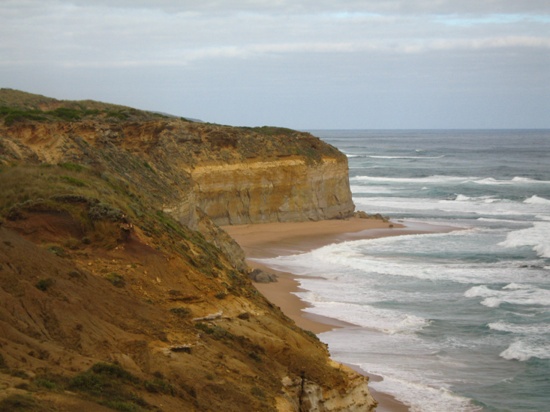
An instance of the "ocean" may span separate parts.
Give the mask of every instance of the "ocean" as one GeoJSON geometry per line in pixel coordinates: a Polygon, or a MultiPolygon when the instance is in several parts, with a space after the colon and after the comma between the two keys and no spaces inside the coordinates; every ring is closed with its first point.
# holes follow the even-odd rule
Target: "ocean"
{"type": "Polygon", "coordinates": [[[351,189],[357,209],[385,215],[414,229],[424,230],[431,225],[452,227],[458,229],[445,233],[420,234],[351,241],[327,246],[306,253],[261,260],[266,265],[300,275],[301,298],[312,305],[306,311],[348,322],[353,325],[320,334],[320,339],[328,344],[332,357],[383,377],[383,381],[370,383],[374,389],[391,394],[415,411],[550,411],[550,130],[442,130],[421,131],[317,130],[312,133],[344,152],[349,160],[351,189]]]}

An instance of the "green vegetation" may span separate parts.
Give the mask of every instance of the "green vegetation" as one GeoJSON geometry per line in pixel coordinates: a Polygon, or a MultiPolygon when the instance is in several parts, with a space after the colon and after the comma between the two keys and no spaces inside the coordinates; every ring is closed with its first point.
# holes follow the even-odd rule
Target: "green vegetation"
{"type": "Polygon", "coordinates": [[[251,388],[251,394],[258,398],[263,399],[265,398],[265,392],[260,388],[256,386],[255,386],[251,388]]]}
{"type": "MultiPolygon", "coordinates": [[[[199,271],[210,277],[217,277],[224,266],[219,249],[205,239],[203,235],[186,227],[156,207],[157,198],[147,192],[137,195],[137,189],[121,179],[104,171],[99,172],[92,167],[68,162],[57,164],[4,166],[0,171],[0,185],[2,192],[0,199],[0,218],[14,221],[23,220],[33,215],[40,215],[46,218],[62,219],[82,235],[77,238],[75,233],[59,244],[51,244],[46,246],[50,252],[60,257],[67,257],[74,251],[86,246],[110,249],[115,247],[128,236],[133,224],[139,227],[146,236],[154,237],[157,243],[154,247],[166,247],[178,253],[199,271]]],[[[112,275],[107,278],[114,286],[124,287],[124,279],[112,275]]],[[[138,165],[145,170],[149,170],[142,162],[138,165]]]]}
{"type": "Polygon", "coordinates": [[[38,377],[33,380],[33,384],[35,387],[42,388],[52,391],[57,390],[58,388],[58,384],[53,380],[51,380],[46,377],[38,377]]]}
{"type": "Polygon", "coordinates": [[[2,187],[2,196],[0,200],[0,214],[8,214],[9,209],[60,210],[68,210],[91,201],[100,197],[106,198],[116,204],[121,203],[120,194],[111,188],[109,182],[89,171],[85,167],[69,163],[64,163],[60,165],[22,166],[13,166],[4,168],[0,173],[0,187],[2,187]]]}
{"type": "Polygon", "coordinates": [[[68,255],[64,248],[61,247],[57,245],[52,245],[48,247],[48,251],[53,254],[60,257],[67,257],[68,255]]]}
{"type": "Polygon", "coordinates": [[[29,120],[34,121],[46,121],[47,118],[42,111],[38,110],[30,110],[18,109],[7,107],[0,107],[0,117],[4,118],[4,123],[9,126],[19,121],[29,120]]]}
{"type": "Polygon", "coordinates": [[[77,121],[89,116],[96,116],[101,113],[97,110],[74,109],[61,107],[54,110],[46,111],[35,109],[28,109],[8,107],[0,107],[0,117],[3,117],[5,124],[9,126],[21,121],[36,121],[40,122],[53,121],[77,121]]]}
{"type": "Polygon", "coordinates": [[[216,338],[220,339],[228,336],[228,332],[224,329],[218,326],[214,325],[212,327],[204,323],[200,322],[199,322],[195,324],[195,328],[196,328],[216,338]]]}
{"type": "Polygon", "coordinates": [[[156,210],[156,217],[159,223],[167,230],[183,238],[188,238],[187,234],[183,226],[161,210],[156,210]]]}
{"type": "Polygon", "coordinates": [[[69,184],[73,185],[77,187],[85,187],[86,185],[87,184],[83,181],[74,177],[70,176],[60,176],[60,180],[61,179],[65,181],[69,184]]]}
{"type": "Polygon", "coordinates": [[[19,411],[34,412],[42,412],[53,411],[53,409],[47,408],[39,404],[32,396],[25,394],[14,394],[5,398],[0,401],[0,412],[15,412],[19,411]]]}
{"type": "Polygon", "coordinates": [[[123,288],[126,284],[126,282],[123,276],[117,273],[112,272],[114,273],[111,273],[107,274],[105,278],[112,284],[116,287],[121,288],[123,288]]]}
{"type": "Polygon", "coordinates": [[[170,309],[170,312],[178,316],[179,317],[186,318],[190,316],[191,315],[191,311],[187,308],[183,307],[178,307],[170,309]]]}
{"type": "Polygon", "coordinates": [[[261,355],[265,354],[265,349],[261,346],[252,342],[251,340],[244,336],[236,335],[217,325],[213,324],[208,324],[200,322],[196,322],[195,327],[215,339],[226,343],[232,346],[237,345],[241,346],[243,349],[248,351],[248,356],[257,362],[262,362],[261,355]]]}
{"type": "Polygon", "coordinates": [[[87,169],[82,165],[69,162],[65,162],[63,163],[58,164],[58,166],[64,169],[76,172],[82,172],[87,169]]]}
{"type": "MultiPolygon", "coordinates": [[[[152,380],[142,380],[124,369],[119,364],[103,363],[96,363],[88,370],[79,374],[72,378],[68,378],[58,375],[51,375],[37,376],[33,381],[34,390],[64,391],[69,390],[85,395],[92,401],[110,408],[121,411],[136,412],[147,410],[157,410],[151,405],[135,393],[141,389],[151,393],[159,393],[177,396],[176,391],[172,385],[166,381],[162,375],[156,374],[152,380]]],[[[5,410],[0,407],[0,411],[5,410]]]]}
{"type": "Polygon", "coordinates": [[[252,131],[259,134],[266,136],[274,136],[278,135],[293,136],[297,134],[297,131],[292,129],[280,127],[268,126],[262,126],[260,127],[239,127],[239,129],[247,131],[252,131]]]}
{"type": "Polygon", "coordinates": [[[170,383],[166,382],[163,378],[155,377],[153,380],[144,382],[144,387],[148,392],[153,393],[161,393],[168,394],[175,397],[176,392],[174,387],[170,383]]]}
{"type": "Polygon", "coordinates": [[[249,352],[248,356],[252,359],[257,362],[262,362],[262,360],[260,356],[255,352],[249,352]]]}
{"type": "Polygon", "coordinates": [[[141,385],[141,381],[118,365],[105,363],[96,363],[89,370],[78,375],[71,380],[68,386],[69,390],[76,391],[88,395],[93,401],[116,410],[123,411],[136,412],[145,409],[150,409],[150,406],[141,398],[131,391],[131,388],[136,388],[141,385]]]}
{"type": "Polygon", "coordinates": [[[28,121],[43,122],[52,122],[56,121],[73,122],[89,119],[96,119],[100,118],[112,121],[124,121],[129,120],[166,118],[166,116],[151,112],[142,111],[127,107],[91,101],[61,101],[44,97],[11,90],[1,89],[0,94],[0,118],[3,118],[5,125],[10,126],[18,122],[28,121]],[[42,108],[51,108],[50,110],[42,108]]]}

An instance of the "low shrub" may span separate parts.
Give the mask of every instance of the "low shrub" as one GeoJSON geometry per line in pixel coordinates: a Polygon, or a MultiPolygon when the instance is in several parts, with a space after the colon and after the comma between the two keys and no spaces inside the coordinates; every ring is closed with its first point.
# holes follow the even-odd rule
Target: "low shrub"
{"type": "Polygon", "coordinates": [[[47,291],[55,282],[55,280],[51,278],[47,278],[45,279],[40,279],[35,285],[36,288],[42,291],[47,291]]]}
{"type": "Polygon", "coordinates": [[[180,317],[181,317],[185,318],[190,316],[191,315],[191,311],[187,308],[183,307],[177,307],[175,308],[171,308],[170,311],[172,313],[180,317]]]}
{"type": "Polygon", "coordinates": [[[110,282],[116,287],[121,288],[125,286],[126,282],[123,276],[117,273],[112,272],[112,273],[107,274],[105,278],[110,282]]]}
{"type": "Polygon", "coordinates": [[[136,377],[125,370],[119,365],[106,363],[97,363],[88,370],[74,377],[68,385],[68,389],[86,394],[92,397],[95,402],[116,410],[131,412],[138,411],[149,406],[144,400],[135,394],[129,391],[129,387],[135,387],[140,385],[141,381],[136,377]]]}
{"type": "Polygon", "coordinates": [[[47,410],[45,409],[39,409],[40,407],[37,401],[33,397],[29,395],[18,394],[14,394],[1,400],[0,401],[0,411],[24,411],[29,410],[27,411],[47,410]]]}

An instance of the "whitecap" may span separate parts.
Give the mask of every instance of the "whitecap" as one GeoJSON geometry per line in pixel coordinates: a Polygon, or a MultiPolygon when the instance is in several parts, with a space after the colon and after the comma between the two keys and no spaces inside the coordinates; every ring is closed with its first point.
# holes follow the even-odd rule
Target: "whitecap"
{"type": "Polygon", "coordinates": [[[495,218],[491,218],[481,217],[475,220],[482,222],[495,223],[502,223],[518,225],[525,225],[525,222],[516,220],[505,219],[495,218]]]}
{"type": "Polygon", "coordinates": [[[465,182],[473,179],[477,179],[479,178],[471,177],[451,176],[435,175],[424,177],[415,178],[399,177],[391,178],[393,177],[380,177],[364,175],[356,176],[349,180],[371,181],[376,182],[408,183],[434,183],[459,182],[465,182]]]}
{"type": "Polygon", "coordinates": [[[536,196],[538,195],[534,195],[529,198],[523,201],[525,202],[522,202],[528,204],[543,205],[550,205],[550,200],[542,197],[536,196]]]}
{"type": "Polygon", "coordinates": [[[485,196],[473,197],[462,194],[457,194],[455,198],[449,200],[453,200],[457,202],[467,202],[469,201],[478,203],[481,202],[485,203],[490,204],[497,202],[502,202],[506,200],[502,199],[498,199],[493,196],[485,196]]]}
{"type": "Polygon", "coordinates": [[[369,383],[372,388],[380,392],[389,393],[409,407],[411,412],[428,412],[457,411],[470,412],[479,411],[482,409],[471,404],[471,400],[465,397],[459,396],[443,386],[437,387],[419,382],[418,378],[402,379],[397,373],[396,376],[390,376],[384,375],[382,381],[373,381],[369,383]]]}
{"type": "Polygon", "coordinates": [[[537,184],[549,184],[550,182],[550,181],[545,181],[522,177],[514,177],[512,180],[513,182],[518,183],[537,184]]]}
{"type": "Polygon", "coordinates": [[[550,325],[546,324],[515,324],[503,321],[496,321],[488,324],[489,329],[497,331],[528,335],[541,335],[550,333],[550,325]]]}
{"type": "Polygon", "coordinates": [[[488,288],[488,287],[484,285],[480,285],[478,286],[474,286],[472,287],[464,293],[465,298],[466,297],[485,297],[490,296],[497,292],[488,288]]]}
{"type": "MultiPolygon", "coordinates": [[[[447,218],[456,218],[460,216],[471,219],[481,217],[488,218],[501,216],[507,218],[518,217],[518,220],[524,220],[526,217],[530,219],[532,214],[545,212],[536,210],[530,210],[522,203],[513,201],[486,197],[471,198],[467,199],[463,197],[455,198],[451,200],[445,199],[439,200],[431,198],[427,196],[412,198],[408,197],[386,196],[380,194],[379,196],[365,197],[354,196],[353,200],[356,206],[364,210],[379,211],[389,215],[404,214],[408,215],[413,214],[419,214],[423,216],[429,215],[433,217],[443,216],[447,218]]],[[[392,189],[402,190],[407,188],[393,186],[392,189]]],[[[531,208],[536,207],[530,204],[531,208]]]]}
{"type": "Polygon", "coordinates": [[[528,289],[531,287],[528,285],[515,283],[513,282],[503,287],[504,290],[517,290],[524,289],[528,289]]]}
{"type": "Polygon", "coordinates": [[[420,160],[427,159],[438,159],[446,157],[444,155],[436,156],[398,156],[370,155],[369,158],[378,159],[399,159],[422,159],[420,160]]]}
{"type": "Polygon", "coordinates": [[[508,185],[512,184],[512,181],[508,181],[498,180],[491,177],[487,177],[489,178],[477,179],[479,180],[473,180],[473,184],[474,183],[482,185],[508,185]]]}
{"type": "Polygon", "coordinates": [[[517,285],[511,288],[500,290],[491,289],[484,285],[479,285],[471,288],[464,293],[464,296],[470,298],[478,297],[483,298],[481,304],[492,308],[499,307],[501,304],[506,303],[518,305],[531,305],[550,306],[550,290],[541,289],[534,286],[526,285],[521,286],[517,285]]]}
{"type": "Polygon", "coordinates": [[[339,320],[392,335],[397,333],[404,334],[414,333],[419,331],[430,324],[430,321],[421,317],[412,314],[402,313],[398,311],[378,308],[368,305],[362,305],[342,302],[316,301],[313,306],[303,310],[307,312],[339,320]]]}
{"type": "Polygon", "coordinates": [[[497,245],[508,248],[531,246],[534,251],[540,256],[546,258],[550,258],[550,236],[547,235],[550,233],[550,222],[546,221],[541,222],[534,222],[532,227],[510,232],[505,240],[497,245]]]}
{"type": "Polygon", "coordinates": [[[507,349],[500,353],[500,356],[505,359],[510,360],[526,361],[534,357],[541,359],[550,359],[550,346],[543,340],[518,340],[511,344],[507,349]]]}
{"type": "Polygon", "coordinates": [[[496,308],[500,306],[503,302],[503,300],[498,298],[499,297],[488,297],[481,302],[484,306],[486,306],[490,308],[496,308]]]}
{"type": "Polygon", "coordinates": [[[515,177],[510,180],[502,180],[496,179],[492,177],[486,177],[488,178],[476,179],[472,179],[472,182],[483,185],[506,185],[539,184],[546,184],[550,183],[550,181],[541,181],[527,178],[519,177],[515,177]]]}

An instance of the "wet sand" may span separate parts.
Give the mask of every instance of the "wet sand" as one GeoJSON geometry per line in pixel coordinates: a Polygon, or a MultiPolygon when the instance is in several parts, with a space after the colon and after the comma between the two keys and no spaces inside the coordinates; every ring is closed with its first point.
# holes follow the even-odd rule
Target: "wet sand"
{"type": "MultiPolygon", "coordinates": [[[[407,234],[441,232],[453,230],[453,228],[437,228],[425,225],[404,226],[398,223],[372,219],[351,218],[346,220],[334,220],[315,222],[277,223],[255,224],[223,227],[223,229],[237,241],[245,252],[250,266],[277,274],[279,281],[271,283],[255,283],[256,288],[270,301],[281,308],[285,314],[295,321],[298,326],[318,334],[339,327],[352,326],[337,320],[308,313],[303,311],[308,305],[293,293],[300,291],[297,275],[278,271],[264,267],[252,259],[273,257],[306,252],[330,244],[351,240],[374,238],[407,234]]],[[[371,390],[372,394],[379,403],[376,411],[381,412],[405,412],[410,409],[391,395],[371,390]]],[[[369,374],[352,365],[347,365],[368,376],[373,381],[382,380],[380,376],[369,374]]]]}

